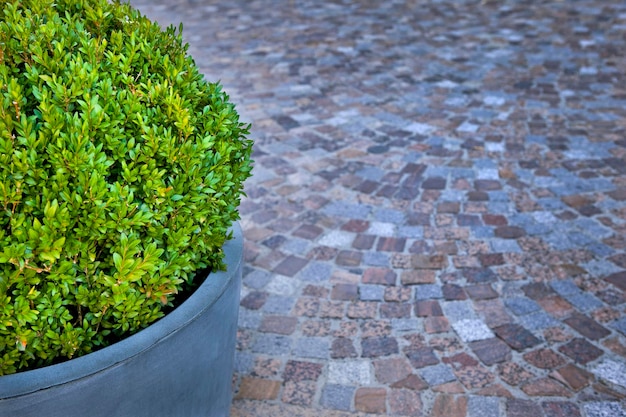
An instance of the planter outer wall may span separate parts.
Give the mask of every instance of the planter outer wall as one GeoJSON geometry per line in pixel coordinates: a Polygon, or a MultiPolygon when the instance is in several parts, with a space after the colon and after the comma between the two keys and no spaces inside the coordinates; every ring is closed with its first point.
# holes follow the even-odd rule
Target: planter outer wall
{"type": "Polygon", "coordinates": [[[106,348],[72,360],[43,368],[0,377],[0,417],[110,417],[114,416],[127,417],[155,416],[172,417],[200,416],[219,417],[228,416],[232,397],[232,382],[242,270],[243,245],[242,230],[236,222],[232,228],[233,238],[224,245],[226,272],[212,273],[190,298],[162,319],[136,334],[106,348]]]}

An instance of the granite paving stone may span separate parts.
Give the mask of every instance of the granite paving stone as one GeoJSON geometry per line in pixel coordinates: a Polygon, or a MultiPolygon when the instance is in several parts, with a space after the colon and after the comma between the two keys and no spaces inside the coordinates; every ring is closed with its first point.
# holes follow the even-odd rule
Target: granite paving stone
{"type": "Polygon", "coordinates": [[[415,287],[415,299],[420,300],[439,299],[443,297],[441,285],[437,284],[423,284],[415,287]]]}
{"type": "Polygon", "coordinates": [[[385,303],[380,305],[379,315],[383,318],[398,318],[396,319],[405,318],[409,318],[411,314],[411,305],[406,303],[385,303]]]}
{"type": "Polygon", "coordinates": [[[498,397],[482,396],[473,395],[468,397],[467,410],[467,417],[499,417],[502,415],[500,411],[500,400],[498,397]]]}
{"type": "Polygon", "coordinates": [[[565,323],[577,331],[582,335],[589,339],[594,340],[602,339],[610,334],[610,331],[605,328],[599,324],[595,321],[584,315],[579,313],[575,313],[567,319],[564,320],[565,323]]]}
{"type": "Polygon", "coordinates": [[[386,400],[387,392],[384,388],[362,387],[363,388],[358,388],[355,394],[355,409],[368,413],[386,413],[386,400]]]}
{"type": "Polygon", "coordinates": [[[626,409],[623,405],[618,402],[614,401],[591,401],[584,404],[583,408],[587,417],[622,417],[626,416],[626,409]]]}
{"type": "Polygon", "coordinates": [[[331,291],[331,299],[336,300],[353,301],[357,299],[358,295],[358,286],[355,284],[335,284],[331,291]]]}
{"type": "Polygon", "coordinates": [[[292,342],[290,338],[280,335],[264,334],[260,334],[251,347],[252,352],[256,353],[260,353],[268,355],[280,355],[287,354],[290,350],[292,342]]]}
{"type": "Polygon", "coordinates": [[[345,386],[342,385],[326,384],[322,390],[320,403],[323,408],[348,411],[351,409],[352,400],[355,392],[355,387],[345,386]]]}
{"type": "Polygon", "coordinates": [[[424,328],[427,333],[444,333],[450,330],[450,323],[446,317],[427,317],[424,321],[424,328]]]}
{"type": "Polygon", "coordinates": [[[248,288],[257,290],[262,288],[272,279],[272,275],[266,271],[256,270],[256,269],[246,274],[243,281],[248,288]]]}
{"type": "Polygon", "coordinates": [[[492,299],[498,296],[497,292],[493,289],[491,285],[487,284],[481,284],[477,285],[468,286],[464,289],[471,299],[476,300],[492,299]]]}
{"type": "Polygon", "coordinates": [[[536,376],[536,375],[524,367],[519,364],[515,362],[506,362],[500,364],[497,366],[498,372],[503,381],[505,381],[508,385],[512,386],[516,386],[520,384],[530,380],[536,376]]]}
{"type": "Polygon", "coordinates": [[[411,366],[404,358],[394,358],[392,359],[384,359],[374,362],[375,375],[377,382],[384,384],[393,384],[406,378],[411,374],[411,366]]]}
{"type": "Polygon", "coordinates": [[[567,362],[562,356],[550,349],[542,348],[527,353],[523,355],[524,360],[529,363],[538,368],[545,369],[553,369],[563,365],[567,362]]]}
{"type": "Polygon", "coordinates": [[[587,364],[587,363],[595,360],[603,354],[602,350],[583,338],[574,338],[566,344],[562,345],[559,350],[579,364],[587,364]]]}
{"type": "Polygon", "coordinates": [[[568,386],[574,391],[578,391],[590,384],[593,380],[593,374],[570,363],[563,367],[550,373],[550,377],[568,386]]]}
{"type": "Polygon", "coordinates": [[[370,369],[370,365],[368,361],[362,360],[355,360],[351,361],[333,361],[328,364],[328,382],[335,384],[353,386],[359,385],[362,386],[367,385],[371,382],[370,369]]]}
{"type": "Polygon", "coordinates": [[[510,311],[519,316],[528,314],[542,310],[541,307],[535,302],[527,298],[518,297],[514,298],[507,299],[506,298],[504,302],[510,311]]]}
{"type": "Polygon", "coordinates": [[[439,363],[439,360],[436,355],[433,349],[428,347],[421,347],[419,348],[413,348],[405,350],[405,354],[414,368],[423,368],[427,366],[435,365],[439,363]]]}
{"type": "Polygon", "coordinates": [[[423,321],[415,318],[392,318],[391,323],[392,331],[395,331],[395,333],[400,334],[407,332],[411,332],[420,331],[423,327],[423,321]]]}
{"type": "Polygon", "coordinates": [[[360,300],[365,301],[382,301],[384,297],[385,291],[385,287],[381,285],[361,285],[358,287],[360,300]]]}
{"type": "Polygon", "coordinates": [[[580,410],[578,405],[571,402],[557,401],[548,401],[541,404],[546,417],[581,417],[580,410]]]}
{"type": "Polygon", "coordinates": [[[467,412],[467,398],[462,396],[455,396],[447,394],[438,394],[435,399],[431,413],[431,416],[436,417],[443,417],[447,416],[454,417],[464,417],[467,412]]]}
{"type": "Polygon", "coordinates": [[[475,366],[469,366],[454,370],[454,372],[461,384],[469,390],[480,388],[490,385],[494,382],[495,376],[486,368],[480,365],[475,366]]]}
{"type": "Polygon", "coordinates": [[[531,330],[541,330],[549,328],[560,325],[560,322],[547,313],[542,312],[544,311],[539,311],[534,313],[526,315],[520,316],[518,319],[521,325],[531,330]]]}
{"type": "Polygon", "coordinates": [[[413,373],[405,378],[392,384],[391,388],[406,389],[414,391],[420,391],[428,388],[428,384],[418,376],[413,373]]]}
{"type": "Polygon", "coordinates": [[[299,271],[307,264],[307,260],[293,255],[290,255],[285,259],[273,269],[274,273],[280,274],[292,277],[299,271]]]}
{"type": "Polygon", "coordinates": [[[626,336],[626,317],[621,317],[621,318],[612,323],[612,327],[617,330],[621,333],[626,336]]]}
{"type": "MultiPolygon", "coordinates": [[[[265,286],[265,290],[270,293],[269,299],[271,300],[274,295],[282,296],[287,297],[293,296],[296,291],[296,281],[288,277],[282,276],[277,276],[272,280],[265,286]]],[[[270,300],[270,306],[272,303],[270,300]]]]}
{"type": "Polygon", "coordinates": [[[470,348],[483,363],[488,366],[498,363],[504,362],[509,360],[511,356],[510,348],[502,341],[496,338],[493,338],[470,342],[470,348]]]}
{"type": "Polygon", "coordinates": [[[317,381],[322,372],[322,365],[318,363],[298,361],[288,361],[285,366],[285,370],[283,373],[283,379],[287,381],[317,381]]]}
{"type": "Polygon", "coordinates": [[[263,306],[267,300],[269,295],[267,292],[255,291],[251,291],[241,300],[240,305],[250,310],[257,310],[263,306]]]}
{"type": "Polygon", "coordinates": [[[600,363],[596,365],[592,368],[592,372],[600,379],[605,380],[622,388],[622,389],[626,389],[626,363],[619,361],[609,360],[605,360],[600,363]]]}
{"type": "Polygon", "coordinates": [[[574,308],[571,304],[561,297],[557,295],[550,295],[537,301],[540,306],[548,313],[554,318],[561,319],[571,315],[574,311],[574,308]]]}
{"type": "Polygon", "coordinates": [[[452,323],[452,326],[455,331],[464,342],[470,342],[492,338],[494,334],[485,323],[480,320],[464,319],[452,323]]]}
{"type": "Polygon", "coordinates": [[[415,303],[415,315],[420,317],[439,316],[443,316],[443,312],[440,305],[438,301],[434,300],[420,300],[415,303]]]}
{"type": "Polygon", "coordinates": [[[297,357],[302,358],[309,358],[326,359],[329,357],[330,343],[328,339],[323,337],[303,337],[295,339],[292,349],[293,354],[297,357]]]}
{"type": "Polygon", "coordinates": [[[316,392],[316,383],[313,381],[298,381],[286,380],[283,384],[283,388],[281,400],[285,403],[298,405],[309,406],[311,405],[316,392]]]}
{"type": "Polygon", "coordinates": [[[425,381],[432,387],[456,380],[456,378],[452,370],[448,366],[441,364],[430,366],[418,370],[418,373],[424,381],[425,381]]]}
{"type": "Polygon", "coordinates": [[[286,335],[290,335],[295,331],[297,323],[297,318],[290,316],[275,316],[267,315],[263,317],[263,318],[261,323],[259,327],[259,331],[266,333],[273,333],[286,335]]]}
{"type": "Polygon", "coordinates": [[[393,354],[398,353],[398,344],[395,338],[389,337],[370,337],[368,338],[363,338],[361,344],[361,349],[362,353],[361,356],[367,358],[388,356],[393,354]]]}
{"type": "Polygon", "coordinates": [[[542,342],[526,329],[521,326],[514,324],[505,324],[494,329],[496,335],[511,347],[518,351],[522,351],[537,345],[542,342]]]}
{"type": "Polygon", "coordinates": [[[303,335],[308,336],[328,336],[330,333],[330,321],[312,320],[304,320],[301,325],[300,329],[303,335]]]}
{"type": "Polygon", "coordinates": [[[385,266],[389,265],[389,258],[388,254],[384,253],[376,252],[365,252],[363,255],[363,260],[362,260],[365,265],[374,266],[385,266]]]}
{"type": "Polygon", "coordinates": [[[385,301],[394,302],[399,302],[408,301],[411,299],[411,295],[412,291],[411,288],[399,287],[384,287],[384,297],[385,301]]]}
{"type": "Polygon", "coordinates": [[[388,394],[389,414],[393,415],[408,416],[420,415],[423,411],[423,403],[420,395],[421,394],[413,390],[403,389],[391,389],[388,394]]]}
{"type": "Polygon", "coordinates": [[[542,416],[543,414],[541,406],[537,403],[529,400],[517,399],[508,399],[506,403],[506,417],[542,416]]]}
{"type": "Polygon", "coordinates": [[[354,0],[232,0],[131,0],[131,4],[164,27],[183,23],[188,50],[208,82],[220,81],[254,142],[254,175],[246,182],[240,212],[245,241],[232,416],[425,416],[624,416],[622,362],[626,356],[626,192],[625,90],[626,4],[618,0],[589,0],[544,2],[469,0],[362,2],[354,0]]]}
{"type": "Polygon", "coordinates": [[[259,400],[274,400],[278,395],[281,384],[280,381],[274,380],[270,380],[258,378],[244,377],[241,382],[236,398],[259,400]]]}
{"type": "Polygon", "coordinates": [[[258,328],[260,324],[263,317],[258,311],[250,310],[242,310],[239,315],[238,320],[238,324],[239,328],[243,330],[248,329],[253,329],[258,328]]]}
{"type": "Polygon", "coordinates": [[[329,279],[332,272],[332,266],[321,262],[312,261],[307,265],[299,272],[298,276],[301,280],[305,281],[314,282],[325,281],[329,279]]]}
{"type": "Polygon", "coordinates": [[[442,302],[441,305],[445,316],[452,322],[457,322],[463,320],[477,319],[478,317],[474,310],[473,305],[470,301],[456,301],[442,302]]]}
{"type": "Polygon", "coordinates": [[[622,271],[622,272],[615,273],[610,275],[606,277],[604,277],[604,279],[624,291],[626,291],[626,271],[622,271]]]}
{"type": "Polygon", "coordinates": [[[521,386],[523,392],[532,397],[569,397],[573,394],[569,391],[564,386],[550,378],[541,378],[536,380],[527,382],[521,386]]]}
{"type": "Polygon", "coordinates": [[[262,307],[262,311],[267,314],[282,315],[287,315],[291,312],[296,300],[295,297],[272,294],[270,293],[262,307]]]}

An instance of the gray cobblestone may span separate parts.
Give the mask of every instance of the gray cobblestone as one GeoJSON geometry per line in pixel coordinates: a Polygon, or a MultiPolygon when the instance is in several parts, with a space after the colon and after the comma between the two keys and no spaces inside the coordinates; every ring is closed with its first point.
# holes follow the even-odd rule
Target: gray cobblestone
{"type": "Polygon", "coordinates": [[[496,397],[473,396],[469,396],[468,401],[467,409],[467,413],[468,417],[500,417],[500,399],[496,397]]]}
{"type": "Polygon", "coordinates": [[[289,314],[295,303],[295,298],[293,297],[278,295],[274,294],[270,294],[262,308],[263,312],[273,314],[289,314]]]}
{"type": "Polygon", "coordinates": [[[365,252],[363,255],[363,261],[365,265],[374,266],[388,266],[390,263],[389,255],[385,253],[377,252],[365,252]]]}
{"type": "Polygon", "coordinates": [[[518,253],[522,252],[522,250],[517,242],[513,240],[501,239],[492,239],[490,243],[492,248],[493,252],[498,253],[518,253]]]}
{"type": "Polygon", "coordinates": [[[270,334],[259,334],[252,346],[252,352],[270,355],[284,355],[289,353],[292,343],[291,339],[285,336],[270,334]]]}
{"type": "Polygon", "coordinates": [[[384,291],[385,287],[381,285],[369,285],[365,284],[359,286],[359,295],[361,300],[366,301],[382,301],[384,296],[384,291]]]}
{"type": "Polygon", "coordinates": [[[595,401],[583,404],[583,407],[585,411],[586,417],[626,417],[626,411],[619,402],[611,401],[595,401]]]}
{"type": "Polygon", "coordinates": [[[398,228],[397,237],[403,237],[415,239],[422,239],[424,234],[424,229],[420,226],[402,226],[398,228]]]}
{"type": "Polygon", "coordinates": [[[465,342],[469,342],[482,340],[494,337],[494,335],[490,329],[480,320],[474,319],[462,319],[452,323],[452,326],[461,339],[465,342]]]}
{"type": "Polygon", "coordinates": [[[626,364],[620,361],[620,362],[612,360],[605,360],[600,363],[594,366],[593,371],[596,376],[601,379],[607,381],[612,384],[614,384],[624,389],[626,388],[626,364]]]}
{"type": "Polygon", "coordinates": [[[363,386],[371,383],[370,366],[367,360],[354,360],[352,361],[342,361],[344,362],[331,361],[328,366],[328,379],[329,383],[334,384],[350,386],[363,386]]]}
{"type": "Polygon", "coordinates": [[[611,324],[611,327],[617,330],[623,334],[625,337],[626,335],[626,317],[622,317],[611,324]]]}
{"type": "Polygon", "coordinates": [[[551,281],[550,285],[559,295],[563,296],[576,295],[581,293],[580,288],[570,280],[560,280],[558,281],[551,281]]]}
{"type": "Polygon", "coordinates": [[[382,222],[398,224],[402,224],[405,220],[405,216],[404,212],[398,210],[386,209],[379,209],[374,212],[374,218],[379,221],[382,222]]]}
{"type": "Polygon", "coordinates": [[[240,309],[238,320],[238,326],[244,328],[255,329],[259,326],[262,319],[261,314],[257,311],[250,310],[244,309],[240,309]]]}
{"type": "Polygon", "coordinates": [[[235,359],[234,364],[235,372],[242,373],[249,373],[252,369],[254,362],[254,357],[251,353],[236,351],[235,354],[235,359]]]}
{"type": "Polygon", "coordinates": [[[355,237],[353,233],[346,232],[342,231],[331,231],[319,239],[318,243],[323,246],[327,246],[335,248],[346,248],[350,246],[355,237]]]}
{"type": "Polygon", "coordinates": [[[451,369],[447,365],[441,364],[427,367],[418,370],[419,375],[430,385],[435,386],[440,385],[444,383],[453,381],[456,379],[451,369]]]}
{"type": "Polygon", "coordinates": [[[313,282],[320,282],[327,281],[330,277],[332,273],[332,268],[329,264],[321,262],[311,262],[301,270],[298,274],[299,278],[304,281],[313,282]]]}
{"type": "Polygon", "coordinates": [[[434,284],[422,284],[415,287],[415,299],[417,300],[436,299],[443,298],[442,290],[440,285],[434,284]]]}
{"type": "Polygon", "coordinates": [[[307,358],[328,359],[329,357],[330,343],[326,338],[318,337],[304,337],[296,339],[292,352],[297,357],[307,358]]]}
{"type": "Polygon", "coordinates": [[[580,293],[568,294],[564,294],[563,297],[578,309],[584,312],[588,312],[594,310],[603,306],[603,303],[596,297],[591,294],[579,292],[580,293]]]}
{"type": "Polygon", "coordinates": [[[445,315],[451,322],[455,322],[467,319],[479,319],[470,301],[452,301],[442,303],[442,308],[445,315]]]}
{"type": "Polygon", "coordinates": [[[561,323],[546,313],[540,312],[534,313],[517,317],[522,325],[522,326],[530,330],[540,330],[545,329],[551,327],[559,326],[561,323]]]}
{"type": "Polygon", "coordinates": [[[271,279],[271,274],[266,271],[258,270],[253,270],[247,274],[243,280],[244,285],[251,288],[256,289],[260,289],[264,287],[271,279]]]}
{"type": "Polygon", "coordinates": [[[287,253],[298,255],[305,255],[309,250],[311,246],[309,242],[303,239],[290,239],[281,245],[281,250],[287,253]]]}
{"type": "Polygon", "coordinates": [[[519,297],[514,298],[509,298],[504,300],[505,305],[516,315],[524,315],[539,311],[542,309],[536,302],[527,298],[519,297]]]}
{"type": "Polygon", "coordinates": [[[371,207],[364,205],[350,203],[338,202],[332,202],[323,208],[323,213],[329,215],[348,218],[359,219],[366,218],[371,211],[371,207]]]}
{"type": "Polygon", "coordinates": [[[336,385],[332,384],[326,384],[322,390],[321,403],[322,407],[332,409],[348,411],[351,409],[352,399],[356,388],[351,386],[336,385]]]}
{"type": "Polygon", "coordinates": [[[423,331],[423,326],[420,320],[416,319],[408,318],[402,318],[398,319],[391,319],[391,326],[393,330],[398,332],[419,331],[423,331]]]}

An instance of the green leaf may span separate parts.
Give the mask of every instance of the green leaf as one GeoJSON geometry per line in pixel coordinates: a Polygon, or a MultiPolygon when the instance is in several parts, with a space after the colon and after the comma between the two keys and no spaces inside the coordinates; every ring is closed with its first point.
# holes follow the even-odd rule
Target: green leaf
{"type": "Polygon", "coordinates": [[[118,271],[121,271],[122,269],[122,265],[123,259],[121,255],[117,253],[115,253],[112,255],[115,267],[118,271]]]}

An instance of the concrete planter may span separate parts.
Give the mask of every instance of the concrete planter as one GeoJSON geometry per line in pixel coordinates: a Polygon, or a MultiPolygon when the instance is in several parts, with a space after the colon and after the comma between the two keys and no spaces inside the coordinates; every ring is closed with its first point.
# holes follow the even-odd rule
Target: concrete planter
{"type": "Polygon", "coordinates": [[[63,363],[25,372],[0,377],[0,416],[41,417],[114,417],[169,416],[184,417],[191,416],[228,417],[232,396],[231,390],[242,268],[243,243],[241,228],[236,223],[233,227],[234,238],[226,243],[224,248],[227,272],[212,273],[190,298],[165,317],[138,333],[104,349],[63,363]]]}

